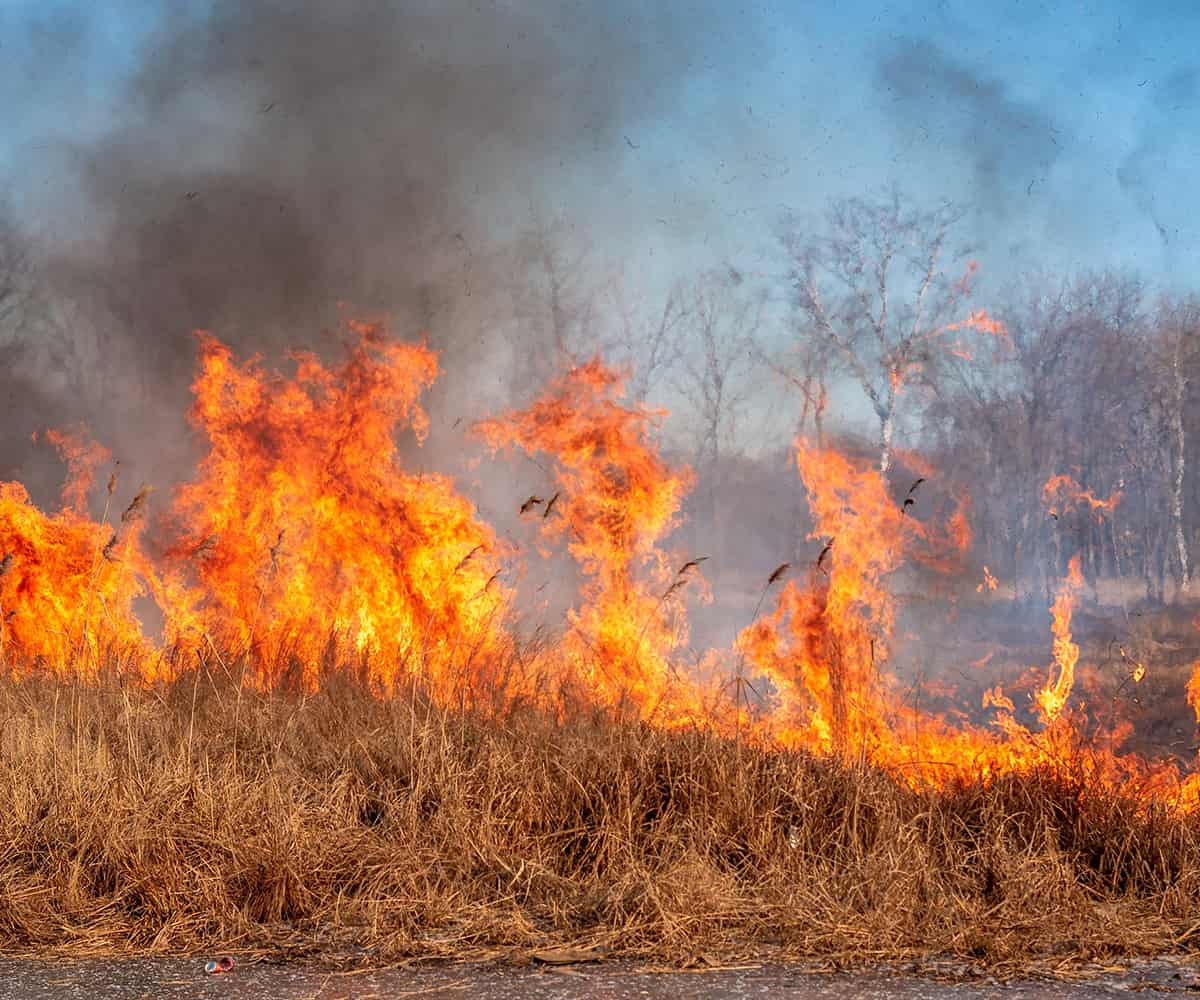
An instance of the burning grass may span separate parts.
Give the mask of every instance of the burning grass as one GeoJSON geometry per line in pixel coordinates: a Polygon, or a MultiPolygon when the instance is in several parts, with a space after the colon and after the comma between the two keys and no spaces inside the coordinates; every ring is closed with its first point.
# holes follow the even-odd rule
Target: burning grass
{"type": "MultiPolygon", "coordinates": [[[[970,542],[967,497],[942,526],[909,510],[924,474],[899,498],[876,469],[798,441],[795,456],[812,515],[812,564],[781,564],[766,577],[753,618],[731,646],[690,657],[684,591],[705,595],[700,557],[664,549],[692,476],[658,454],[651,411],[623,400],[620,379],[597,361],[573,368],[528,407],[476,424],[474,434],[496,450],[518,450],[547,461],[546,482],[518,508],[539,551],[565,547],[582,581],[556,641],[532,642],[517,628],[516,555],[446,476],[404,469],[395,440],[428,428],[418,397],[437,375],[433,353],[359,324],[340,367],[300,354],[290,374],[269,371],[204,336],[192,418],[209,451],[157,524],[146,521],[144,488],[122,511],[111,476],[99,521],[87,512],[89,488],[106,454],[71,435],[53,437],[70,471],[59,512],[40,511],[19,484],[0,484],[0,942],[7,950],[185,951],[207,948],[348,954],[380,961],[413,956],[521,955],[563,945],[689,963],[753,953],[863,961],[952,953],[998,966],[1160,951],[1190,944],[1200,903],[1200,779],[1189,765],[1125,751],[1132,724],[1086,704],[1092,673],[1070,631],[1081,583],[1076,562],[1049,611],[1050,664],[1021,689],[988,688],[983,711],[921,709],[893,671],[896,609],[890,578],[905,565],[960,574],[970,542]],[[161,637],[143,628],[137,609],[151,601],[164,622],[161,637]]],[[[1122,685],[1140,685],[1146,669],[1122,651],[1122,685]]]]}
{"type": "Polygon", "coordinates": [[[205,670],[146,688],[110,677],[88,685],[44,674],[7,679],[0,687],[0,945],[5,951],[182,952],[219,948],[288,956],[350,954],[378,962],[413,956],[526,956],[536,949],[566,945],[686,964],[753,954],[863,962],[951,954],[999,967],[1156,952],[1190,946],[1200,903],[1200,819],[1117,793],[1067,764],[920,791],[867,764],[737,743],[698,728],[669,732],[581,707],[557,720],[527,709],[488,719],[440,708],[413,691],[379,698],[345,675],[332,674],[312,693],[251,690],[205,670]]]}

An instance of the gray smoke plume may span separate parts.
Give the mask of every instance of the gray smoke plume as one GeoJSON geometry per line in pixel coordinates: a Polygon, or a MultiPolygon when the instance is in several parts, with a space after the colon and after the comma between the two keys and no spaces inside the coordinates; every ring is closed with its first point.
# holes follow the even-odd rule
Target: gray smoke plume
{"type": "Polygon", "coordinates": [[[1178,237],[1181,222],[1171,210],[1176,198],[1192,185],[1193,169],[1186,151],[1180,148],[1178,136],[1192,136],[1196,120],[1195,102],[1200,85],[1200,73],[1191,67],[1170,73],[1162,82],[1156,82],[1143,117],[1145,124],[1137,142],[1115,170],[1118,184],[1138,209],[1152,222],[1164,248],[1169,248],[1173,237],[1178,237]]]}
{"type": "MultiPolygon", "coordinates": [[[[741,14],[714,4],[404,2],[217,2],[173,17],[153,33],[119,94],[111,123],[98,134],[30,143],[40,176],[53,178],[54,196],[36,199],[35,229],[53,234],[43,245],[44,270],[58,300],[73,303],[69,337],[82,391],[105,399],[69,400],[63,412],[82,409],[99,436],[165,450],[181,428],[194,356],[193,329],[208,328],[242,352],[327,345],[340,316],[388,316],[401,335],[425,330],[460,383],[470,385],[509,361],[513,345],[499,341],[497,316],[526,262],[513,254],[519,229],[559,183],[582,166],[590,177],[615,171],[638,122],[667,113],[691,72],[711,68],[730,32],[751,30],[741,14]]],[[[35,33],[44,93],[61,102],[66,89],[47,66],[68,76],[91,22],[39,20],[35,33]]],[[[583,205],[584,213],[603,213],[603,205],[583,205]]]]}
{"type": "Polygon", "coordinates": [[[1013,94],[1006,83],[959,61],[929,41],[909,39],[891,42],[878,60],[877,79],[887,98],[892,125],[896,132],[937,159],[942,167],[959,162],[972,166],[972,200],[979,209],[1002,217],[1019,206],[1025,212],[1027,191],[1043,180],[1063,150],[1064,137],[1054,118],[1045,109],[1013,94]]]}

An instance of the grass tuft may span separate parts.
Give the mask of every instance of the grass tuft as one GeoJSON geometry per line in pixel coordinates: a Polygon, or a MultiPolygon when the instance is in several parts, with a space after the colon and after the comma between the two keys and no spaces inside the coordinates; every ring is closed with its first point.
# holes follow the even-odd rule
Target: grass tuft
{"type": "Polygon", "coordinates": [[[1200,904],[1200,826],[1195,818],[1123,798],[1064,768],[929,791],[914,790],[872,767],[747,746],[702,731],[665,732],[591,712],[552,720],[528,708],[489,718],[435,707],[414,691],[379,698],[346,675],[329,671],[316,694],[240,688],[231,672],[201,670],[148,689],[109,675],[94,685],[32,674],[0,682],[0,948],[7,952],[182,953],[216,949],[290,956],[355,954],[379,961],[438,956],[526,955],[549,947],[603,948],[614,954],[685,964],[753,955],[859,962],[952,955],[998,967],[1150,954],[1192,945],[1200,904]]]}

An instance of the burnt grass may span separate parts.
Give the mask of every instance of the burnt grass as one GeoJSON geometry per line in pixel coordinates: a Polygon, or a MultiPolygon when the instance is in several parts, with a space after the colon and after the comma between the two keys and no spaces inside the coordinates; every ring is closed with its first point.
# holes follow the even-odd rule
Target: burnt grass
{"type": "Polygon", "coordinates": [[[265,693],[194,673],[148,688],[111,678],[91,684],[34,675],[10,676],[0,683],[0,945],[6,953],[141,954],[227,950],[271,956],[384,962],[433,957],[523,959],[540,949],[573,948],[689,966],[752,956],[859,963],[955,956],[993,968],[1025,968],[1191,949],[1200,929],[1200,819],[1097,786],[1072,767],[918,790],[869,765],[747,745],[698,729],[667,731],[582,709],[554,718],[529,709],[485,716],[435,707],[412,691],[384,699],[335,674],[316,693],[265,693]]]}

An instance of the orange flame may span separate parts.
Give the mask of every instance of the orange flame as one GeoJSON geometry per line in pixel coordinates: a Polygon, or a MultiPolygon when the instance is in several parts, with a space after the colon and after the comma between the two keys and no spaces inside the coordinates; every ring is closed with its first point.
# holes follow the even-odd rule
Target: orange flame
{"type": "Polygon", "coordinates": [[[1053,722],[1061,713],[1071,692],[1080,651],[1078,645],[1073,642],[1070,629],[1076,594],[1084,585],[1080,567],[1080,558],[1077,554],[1071,559],[1067,578],[1060,587],[1051,609],[1054,665],[1058,671],[1057,678],[1051,678],[1035,697],[1046,722],[1053,722]]]}
{"type": "Polygon", "coordinates": [[[998,708],[1011,714],[1016,711],[1015,706],[1011,699],[1004,695],[1001,686],[997,685],[992,688],[987,689],[983,695],[982,704],[984,708],[993,707],[998,708]]]}
{"type": "Polygon", "coordinates": [[[904,542],[924,534],[920,524],[893,501],[876,470],[855,468],[843,455],[797,443],[797,463],[808,492],[816,527],[809,539],[831,539],[813,565],[807,586],[790,581],[782,592],[774,615],[745,629],[738,639],[739,648],[776,687],[780,699],[776,714],[784,740],[820,750],[845,752],[865,745],[878,746],[887,741],[886,701],[891,679],[883,672],[895,610],[881,580],[898,566],[904,542]]]}
{"type": "Polygon", "coordinates": [[[983,579],[981,583],[976,586],[976,593],[982,593],[985,591],[994,592],[998,586],[998,581],[986,564],[983,567],[983,579]]]}
{"type": "Polygon", "coordinates": [[[1043,488],[1042,497],[1049,514],[1056,516],[1073,508],[1086,508],[1095,514],[1097,520],[1101,520],[1103,515],[1112,513],[1120,502],[1124,494],[1119,489],[1106,499],[1100,499],[1090,490],[1083,489],[1073,477],[1062,473],[1049,478],[1043,488]]]}
{"type": "MultiPolygon", "coordinates": [[[[52,431],[44,435],[57,449],[70,470],[62,493],[63,507],[57,514],[47,515],[33,505],[25,488],[16,483],[0,483],[0,654],[60,672],[94,673],[104,661],[133,659],[146,672],[149,649],[133,609],[135,600],[147,592],[151,572],[138,544],[141,525],[139,497],[127,509],[116,526],[91,520],[86,511],[86,499],[98,465],[108,458],[108,453],[76,433],[52,431]]],[[[115,478],[108,483],[110,500],[115,488],[115,478]]]]}
{"type": "MultiPolygon", "coordinates": [[[[424,345],[389,341],[378,326],[354,324],[348,358],[334,367],[301,353],[289,374],[269,371],[203,334],[192,421],[209,446],[194,479],[176,492],[157,563],[142,546],[143,490],[120,512],[91,518],[86,504],[96,471],[108,455],[78,435],[48,434],[69,468],[61,511],[43,514],[18,483],[0,484],[0,660],[15,670],[31,664],[92,676],[108,662],[152,680],[168,672],[163,663],[229,650],[260,684],[318,684],[325,670],[348,668],[381,689],[412,680],[445,704],[494,704],[498,693],[546,702],[524,669],[508,618],[514,596],[501,579],[513,556],[446,476],[404,470],[397,435],[419,446],[429,426],[419,399],[438,374],[436,356],[424,345]],[[165,619],[166,644],[161,650],[143,631],[134,607],[144,596],[156,599],[165,619]]],[[[812,516],[811,561],[804,573],[783,562],[768,577],[761,597],[776,594],[775,605],[740,631],[733,648],[698,657],[707,676],[735,674],[720,697],[682,669],[688,634],[683,597],[699,578],[700,559],[672,558],[665,548],[692,475],[663,461],[653,437],[661,413],[623,402],[620,376],[595,360],[572,369],[528,407],[476,425],[489,447],[548,456],[552,466],[523,509],[543,541],[565,543],[583,578],[564,638],[538,662],[542,678],[664,727],[704,722],[767,742],[869,759],[917,785],[1035,768],[1065,757],[1116,785],[1136,775],[1145,787],[1173,791],[1200,808],[1200,780],[1116,751],[1129,725],[1115,724],[1108,749],[1083,752],[1082,711],[1068,711],[1080,652],[1070,630],[1082,578],[1077,556],[1052,605],[1053,665],[1032,699],[1042,730],[1034,734],[999,684],[986,689],[978,728],[950,706],[941,715],[908,694],[891,670],[896,612],[889,580],[908,561],[959,573],[972,540],[967,498],[939,525],[914,485],[900,503],[876,469],[799,441],[795,457],[812,516]]],[[[1047,483],[1047,498],[1111,512],[1120,494],[1101,502],[1065,476],[1047,483]]],[[[921,689],[925,699],[949,699],[951,690],[937,680],[921,689]]],[[[1187,690],[1200,720],[1200,667],[1187,690]]],[[[933,470],[916,455],[904,458],[923,478],[933,470]]],[[[997,586],[987,566],[979,591],[997,586]]],[[[990,652],[970,666],[978,673],[989,663],[990,652]]]]}
{"type": "Polygon", "coordinates": [[[629,700],[645,714],[657,712],[671,696],[678,700],[682,691],[671,683],[671,655],[686,639],[686,627],[678,597],[694,562],[673,577],[658,544],[677,523],[680,502],[692,480],[687,469],[671,469],[660,459],[649,432],[662,413],[620,403],[623,387],[620,377],[597,360],[578,366],[552,384],[544,396],[527,409],[477,424],[476,430],[494,450],[516,447],[528,453],[547,453],[555,459],[556,515],[540,517],[541,529],[548,538],[567,537],[567,547],[587,579],[579,605],[569,613],[571,627],[564,641],[564,654],[592,693],[609,705],[629,700]]]}
{"type": "Polygon", "coordinates": [[[948,324],[944,329],[948,331],[954,331],[968,329],[994,336],[1001,339],[1007,339],[1009,335],[1007,328],[1003,322],[994,318],[984,309],[971,311],[965,320],[948,324]]]}
{"type": "Polygon", "coordinates": [[[419,445],[428,426],[417,397],[436,378],[436,358],[425,346],[387,341],[377,326],[353,324],[356,341],[345,364],[331,370],[310,354],[297,355],[294,376],[263,372],[254,360],[238,365],[227,347],[203,333],[192,420],[211,446],[195,480],[178,491],[173,513],[180,537],[172,551],[175,574],[170,623],[185,643],[211,632],[227,645],[252,649],[267,675],[277,675],[292,662],[301,663],[304,683],[314,684],[320,662],[338,647],[355,655],[373,680],[387,685],[410,674],[445,696],[487,683],[488,662],[494,662],[507,591],[496,581],[498,548],[493,534],[444,475],[407,473],[398,465],[396,429],[407,426],[419,445]]]}

